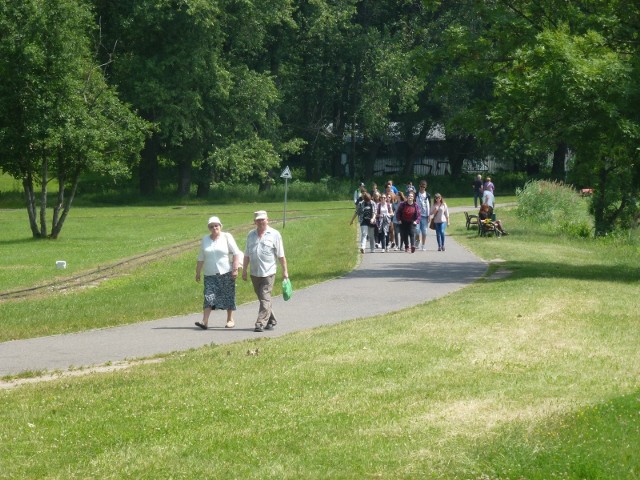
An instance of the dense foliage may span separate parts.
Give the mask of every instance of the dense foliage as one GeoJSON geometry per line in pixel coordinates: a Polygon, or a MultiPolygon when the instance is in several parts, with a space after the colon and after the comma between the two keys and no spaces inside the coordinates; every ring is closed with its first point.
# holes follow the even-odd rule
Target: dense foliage
{"type": "Polygon", "coordinates": [[[517,191],[518,204],[517,213],[523,221],[544,225],[551,230],[581,237],[590,237],[592,233],[592,227],[585,203],[574,189],[557,181],[531,181],[517,191]]]}
{"type": "MultiPolygon", "coordinates": [[[[255,182],[268,189],[284,164],[303,172],[305,180],[317,181],[325,177],[373,178],[375,160],[392,154],[402,161],[397,176],[410,179],[415,161],[437,147],[428,141],[433,131],[445,131],[437,154],[447,158],[452,178],[463,178],[463,160],[493,157],[508,161],[516,171],[542,175],[595,189],[592,208],[598,233],[638,223],[640,174],[638,158],[640,87],[638,43],[640,8],[631,0],[569,2],[517,0],[488,2],[479,0],[204,0],[101,0],[40,2],[0,0],[0,73],[5,81],[0,90],[0,168],[23,181],[28,198],[34,197],[32,182],[45,187],[50,174],[58,179],[63,193],[83,171],[131,172],[142,195],[152,195],[170,183],[179,195],[207,196],[217,182],[255,182]],[[144,122],[153,126],[152,133],[143,138],[144,122]],[[127,103],[143,121],[136,124],[127,103]],[[120,145],[118,155],[106,145],[120,145]],[[56,160],[66,165],[48,170],[56,160]]],[[[47,234],[42,225],[33,235],[47,234]]]]}

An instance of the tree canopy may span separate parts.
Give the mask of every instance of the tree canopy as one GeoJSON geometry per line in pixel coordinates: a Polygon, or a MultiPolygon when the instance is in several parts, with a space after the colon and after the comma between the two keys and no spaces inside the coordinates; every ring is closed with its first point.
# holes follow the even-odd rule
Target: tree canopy
{"type": "Polygon", "coordinates": [[[213,181],[265,182],[284,162],[304,169],[309,180],[348,174],[355,179],[372,176],[375,161],[385,150],[393,147],[402,161],[402,174],[409,178],[417,158],[427,155],[429,131],[445,131],[444,148],[453,177],[461,175],[464,160],[492,156],[510,160],[513,167],[530,173],[538,172],[596,190],[593,206],[598,232],[629,226],[638,218],[640,178],[638,155],[640,80],[638,46],[640,7],[630,0],[557,2],[552,0],[452,0],[179,0],[60,0],[15,2],[0,0],[0,121],[0,168],[24,182],[34,236],[46,236],[48,231],[41,211],[39,227],[35,221],[36,184],[40,186],[39,198],[46,199],[48,180],[56,177],[60,186],[52,236],[65,213],[65,192],[71,192],[84,171],[101,171],[119,175],[132,170],[143,194],[152,194],[165,179],[160,173],[169,169],[178,194],[206,194],[213,181]]]}
{"type": "Polygon", "coordinates": [[[135,163],[144,138],[146,125],[119,99],[116,90],[106,82],[94,53],[98,40],[89,5],[73,0],[52,0],[45,3],[37,0],[19,2],[3,1],[0,5],[0,84],[0,168],[23,182],[30,225],[34,237],[58,237],[71,206],[81,173],[88,171],[103,171],[118,175],[135,163]],[[58,180],[57,195],[50,231],[47,222],[48,183],[53,179],[58,180]]]}

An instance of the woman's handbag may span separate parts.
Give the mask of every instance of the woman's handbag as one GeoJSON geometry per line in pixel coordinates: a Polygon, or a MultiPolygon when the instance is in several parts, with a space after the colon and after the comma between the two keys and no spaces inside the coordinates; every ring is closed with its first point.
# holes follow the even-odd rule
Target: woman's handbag
{"type": "Polygon", "coordinates": [[[288,278],[283,280],[282,284],[283,300],[288,301],[291,297],[293,293],[293,289],[291,281],[288,278]]]}
{"type": "Polygon", "coordinates": [[[429,224],[429,228],[433,230],[435,230],[435,224],[434,217],[432,217],[429,224]]]}

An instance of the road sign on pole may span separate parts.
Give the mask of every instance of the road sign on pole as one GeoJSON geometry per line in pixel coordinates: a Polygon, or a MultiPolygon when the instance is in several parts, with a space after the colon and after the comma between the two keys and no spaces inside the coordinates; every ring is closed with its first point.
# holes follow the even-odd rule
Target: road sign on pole
{"type": "Polygon", "coordinates": [[[283,228],[285,227],[286,223],[286,211],[287,201],[288,183],[288,179],[292,179],[292,175],[288,165],[286,167],[281,174],[280,177],[285,179],[285,186],[284,201],[283,224],[283,228]]]}
{"type": "Polygon", "coordinates": [[[289,167],[287,166],[283,171],[280,176],[281,178],[288,179],[292,179],[292,175],[289,167]]]}

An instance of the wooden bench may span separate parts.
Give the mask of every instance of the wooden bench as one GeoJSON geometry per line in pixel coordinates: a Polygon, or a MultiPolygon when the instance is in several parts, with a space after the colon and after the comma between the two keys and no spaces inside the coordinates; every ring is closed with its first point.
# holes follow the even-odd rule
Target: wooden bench
{"type": "Polygon", "coordinates": [[[469,214],[469,213],[465,211],[466,227],[468,231],[470,229],[472,225],[478,226],[478,215],[473,214],[469,214]]]}

